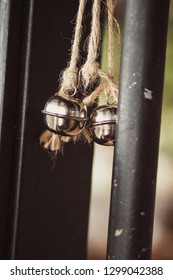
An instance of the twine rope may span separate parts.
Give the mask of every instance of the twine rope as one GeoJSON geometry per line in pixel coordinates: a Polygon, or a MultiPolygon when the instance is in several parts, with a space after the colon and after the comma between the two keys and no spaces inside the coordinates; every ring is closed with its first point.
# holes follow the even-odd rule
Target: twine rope
{"type": "Polygon", "coordinates": [[[82,31],[83,27],[82,24],[83,16],[87,0],[79,0],[79,5],[74,33],[74,37],[73,42],[71,49],[71,58],[69,64],[69,66],[62,72],[62,76],[60,85],[60,89],[58,93],[56,94],[59,95],[66,96],[66,97],[75,95],[76,91],[77,91],[78,75],[78,70],[77,63],[79,58],[80,48],[80,43],[82,35],[82,31]]]}
{"type": "Polygon", "coordinates": [[[97,74],[99,66],[98,62],[96,61],[99,53],[98,51],[100,40],[100,23],[101,1],[99,0],[94,0],[93,3],[92,12],[91,31],[89,39],[88,48],[88,52],[87,59],[85,63],[81,69],[80,74],[81,72],[83,82],[85,87],[86,87],[91,83],[95,81],[98,75],[97,74]]]}
{"type": "Polygon", "coordinates": [[[109,104],[109,103],[117,105],[118,101],[118,87],[117,82],[114,81],[113,69],[114,53],[114,24],[115,22],[118,32],[117,36],[117,40],[119,43],[119,38],[120,30],[119,25],[115,18],[114,17],[114,11],[116,3],[116,1],[114,0],[107,0],[107,4],[108,22],[108,69],[108,73],[106,73],[99,68],[97,70],[97,75],[101,78],[101,82],[99,86],[88,96],[84,98],[83,103],[87,106],[88,106],[95,102],[100,94],[103,92],[105,93],[107,103],[109,104]]]}
{"type": "Polygon", "coordinates": [[[115,1],[111,0],[107,0],[108,17],[108,75],[109,77],[113,77],[113,59],[114,55],[113,51],[114,47],[113,32],[113,13],[115,5],[115,1]]]}
{"type": "Polygon", "coordinates": [[[87,60],[91,62],[92,63],[94,63],[97,58],[98,54],[98,48],[100,40],[100,4],[100,0],[95,0],[93,4],[92,12],[92,16],[91,31],[89,43],[88,47],[88,51],[87,60]]]}
{"type": "Polygon", "coordinates": [[[79,7],[77,17],[75,30],[74,37],[73,46],[72,44],[71,58],[69,67],[70,69],[74,69],[76,67],[79,56],[79,50],[80,42],[82,34],[82,23],[84,11],[87,0],[80,0],[79,5],[79,7]]]}
{"type": "Polygon", "coordinates": [[[118,102],[118,85],[117,87],[114,81],[114,66],[113,62],[114,60],[114,46],[115,42],[114,37],[114,21],[115,21],[118,31],[118,35],[120,31],[119,28],[119,26],[117,22],[114,18],[114,14],[116,2],[116,0],[107,0],[107,4],[108,22],[108,72],[107,87],[105,92],[108,104],[111,103],[117,104],[118,102]]]}

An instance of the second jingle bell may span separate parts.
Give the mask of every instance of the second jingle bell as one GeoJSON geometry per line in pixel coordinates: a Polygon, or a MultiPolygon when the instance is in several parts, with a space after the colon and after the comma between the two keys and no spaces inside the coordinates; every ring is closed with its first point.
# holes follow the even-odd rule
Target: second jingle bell
{"type": "Polygon", "coordinates": [[[97,107],[92,111],[92,113],[90,117],[90,128],[93,139],[95,142],[101,145],[109,146],[113,146],[115,142],[115,129],[117,121],[117,109],[115,105],[105,105],[97,107]]]}

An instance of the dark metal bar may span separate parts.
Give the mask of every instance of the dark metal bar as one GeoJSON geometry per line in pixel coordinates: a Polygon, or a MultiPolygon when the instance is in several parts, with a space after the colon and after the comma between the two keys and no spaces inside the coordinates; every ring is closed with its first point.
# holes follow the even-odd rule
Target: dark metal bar
{"type": "Polygon", "coordinates": [[[33,10],[34,0],[30,1],[26,1],[26,4],[24,8],[24,17],[23,36],[22,49],[20,71],[18,89],[17,109],[16,116],[15,125],[16,129],[14,139],[14,148],[12,167],[11,186],[10,205],[9,203],[11,209],[9,219],[9,228],[7,240],[7,259],[15,259],[16,245],[18,226],[19,206],[21,189],[22,173],[22,166],[24,150],[24,142],[26,126],[27,115],[28,85],[29,76],[31,45],[32,32],[33,14],[33,10]]]}
{"type": "MultiPolygon", "coordinates": [[[[8,176],[6,172],[4,170],[8,164],[7,165],[8,159],[8,153],[6,153],[7,159],[6,161],[2,160],[1,159],[3,152],[4,149],[3,144],[3,138],[4,134],[3,127],[4,107],[5,91],[5,80],[7,69],[7,49],[9,38],[9,24],[10,6],[11,2],[12,1],[9,0],[5,1],[0,1],[0,179],[1,177],[0,184],[0,224],[1,222],[0,231],[0,258],[1,260],[4,250],[4,244],[6,229],[7,216],[8,198],[8,188],[6,185],[7,180],[8,176]],[[1,175],[2,174],[4,175],[3,179],[1,175]]],[[[7,140],[6,142],[9,148],[9,141],[7,140]]]]}
{"type": "Polygon", "coordinates": [[[148,0],[126,0],[125,20],[121,66],[120,85],[120,96],[118,112],[118,122],[116,134],[117,141],[115,149],[113,173],[111,199],[107,256],[108,259],[149,259],[151,255],[155,193],[160,127],[163,85],[164,75],[167,29],[169,6],[169,0],[152,1],[148,0]]]}

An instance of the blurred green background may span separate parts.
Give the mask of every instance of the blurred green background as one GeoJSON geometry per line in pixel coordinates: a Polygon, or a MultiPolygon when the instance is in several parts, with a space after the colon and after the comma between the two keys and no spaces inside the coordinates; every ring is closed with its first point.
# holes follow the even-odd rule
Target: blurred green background
{"type": "Polygon", "coordinates": [[[173,1],[171,1],[170,16],[169,20],[168,39],[167,52],[166,59],[165,80],[164,92],[163,99],[163,108],[162,119],[160,148],[161,152],[165,153],[168,156],[173,156],[173,1]]]}

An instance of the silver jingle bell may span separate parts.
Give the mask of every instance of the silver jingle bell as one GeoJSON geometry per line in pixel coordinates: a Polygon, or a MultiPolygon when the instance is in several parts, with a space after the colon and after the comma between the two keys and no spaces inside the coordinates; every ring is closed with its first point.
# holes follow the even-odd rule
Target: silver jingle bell
{"type": "Polygon", "coordinates": [[[87,112],[86,108],[81,106],[79,102],[76,100],[68,100],[60,96],[52,96],[47,102],[42,112],[44,115],[44,120],[46,125],[49,130],[57,134],[64,136],[74,136],[79,134],[83,128],[87,120],[87,112]]]}
{"type": "Polygon", "coordinates": [[[90,125],[89,125],[93,139],[95,142],[101,145],[109,146],[113,146],[115,141],[115,128],[117,121],[117,108],[113,105],[103,105],[105,106],[100,106],[95,108],[92,112],[91,116],[90,117],[90,125]]]}

